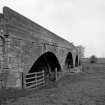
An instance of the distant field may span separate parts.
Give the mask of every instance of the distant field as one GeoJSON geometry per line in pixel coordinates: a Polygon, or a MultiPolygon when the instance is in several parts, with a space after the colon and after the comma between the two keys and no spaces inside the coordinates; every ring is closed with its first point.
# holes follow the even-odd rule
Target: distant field
{"type": "Polygon", "coordinates": [[[83,66],[83,72],[92,73],[92,72],[95,73],[104,73],[105,71],[105,64],[100,64],[94,63],[92,64],[88,63],[84,63],[83,66]]]}
{"type": "MultiPolygon", "coordinates": [[[[105,64],[105,58],[97,58],[97,63],[100,64],[105,64]]],[[[89,58],[82,58],[82,60],[81,58],[82,62],[89,63],[90,62],[89,58]]]]}
{"type": "MultiPolygon", "coordinates": [[[[50,86],[45,87],[39,91],[40,90],[25,91],[27,90],[15,91],[17,90],[6,92],[4,91],[4,95],[1,95],[0,94],[0,99],[2,99],[6,100],[5,103],[7,105],[105,105],[105,65],[99,64],[84,64],[83,67],[83,71],[82,73],[74,74],[66,74],[66,76],[62,77],[60,80],[55,83],[50,85],[50,86]],[[13,96],[11,93],[11,92],[14,94],[13,96]],[[2,97],[4,96],[4,98],[2,97]],[[7,95],[9,96],[6,96],[7,95]]],[[[1,93],[3,93],[3,92],[0,92],[1,93]]],[[[2,103],[2,100],[1,101],[2,103]]]]}

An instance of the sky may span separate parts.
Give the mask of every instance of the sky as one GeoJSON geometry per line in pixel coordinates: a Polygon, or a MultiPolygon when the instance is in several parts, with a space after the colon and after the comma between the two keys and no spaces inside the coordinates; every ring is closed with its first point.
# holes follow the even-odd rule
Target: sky
{"type": "Polygon", "coordinates": [[[2,8],[3,6],[7,6],[14,10],[30,19],[44,27],[60,36],[69,41],[74,43],[75,46],[82,45],[85,49],[85,57],[90,57],[91,55],[95,55],[98,57],[105,57],[105,0],[0,0],[0,12],[2,12],[2,8]]]}

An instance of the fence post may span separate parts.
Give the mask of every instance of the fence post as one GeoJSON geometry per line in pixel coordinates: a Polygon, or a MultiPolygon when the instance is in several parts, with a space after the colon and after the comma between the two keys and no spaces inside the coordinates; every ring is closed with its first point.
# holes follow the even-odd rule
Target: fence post
{"type": "Polygon", "coordinates": [[[36,79],[36,89],[37,87],[37,73],[35,74],[36,76],[35,81],[36,79]]]}
{"type": "Polygon", "coordinates": [[[56,82],[58,78],[57,77],[57,68],[55,68],[55,72],[56,82]]]}
{"type": "Polygon", "coordinates": [[[42,71],[43,81],[43,85],[45,85],[45,81],[44,74],[44,70],[42,71]]]}
{"type": "Polygon", "coordinates": [[[22,88],[25,88],[25,84],[24,81],[25,83],[24,74],[22,71],[21,75],[22,75],[21,81],[22,85],[22,88]]]}

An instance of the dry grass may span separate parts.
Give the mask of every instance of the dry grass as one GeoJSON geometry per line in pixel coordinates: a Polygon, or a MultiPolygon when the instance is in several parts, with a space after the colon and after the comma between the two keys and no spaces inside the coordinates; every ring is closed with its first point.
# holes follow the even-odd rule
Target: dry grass
{"type": "Polygon", "coordinates": [[[4,103],[8,100],[12,100],[10,99],[15,100],[18,99],[16,98],[22,97],[27,95],[28,91],[22,89],[18,89],[8,88],[9,89],[2,88],[4,89],[0,89],[0,105],[3,103],[4,103]]]}
{"type": "Polygon", "coordinates": [[[83,70],[84,68],[84,72],[83,73],[75,74],[69,74],[60,79],[58,82],[54,83],[52,83],[48,86],[44,88],[39,91],[34,90],[30,91],[23,90],[15,91],[10,92],[9,89],[6,93],[6,91],[1,91],[0,94],[2,93],[6,98],[7,99],[3,99],[1,95],[0,96],[0,100],[7,100],[7,105],[105,105],[105,69],[105,65],[98,65],[94,64],[90,65],[91,64],[85,64],[83,70]],[[7,97],[5,96],[8,95],[7,97]],[[28,94],[30,95],[27,95],[28,94]]]}

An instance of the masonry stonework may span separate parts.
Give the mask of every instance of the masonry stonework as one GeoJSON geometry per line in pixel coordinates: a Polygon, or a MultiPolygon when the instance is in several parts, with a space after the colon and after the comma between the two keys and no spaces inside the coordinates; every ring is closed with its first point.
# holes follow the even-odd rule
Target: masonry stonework
{"type": "MultiPolygon", "coordinates": [[[[75,60],[77,55],[79,59],[79,55],[77,50],[75,46],[71,43],[63,39],[55,34],[51,32],[39,25],[35,23],[23,16],[14,11],[7,7],[5,7],[3,8],[3,12],[4,13],[0,14],[0,36],[3,38],[2,43],[5,45],[0,48],[1,49],[3,49],[3,47],[5,47],[4,50],[2,51],[4,51],[2,55],[0,55],[0,62],[4,61],[3,62],[3,66],[0,70],[1,72],[7,70],[9,71],[7,86],[8,87],[21,87],[21,73],[27,74],[30,70],[34,63],[43,55],[47,53],[51,55],[52,54],[54,54],[56,57],[59,63],[61,68],[61,72],[66,72],[67,69],[65,69],[66,64],[65,63],[67,56],[69,52],[72,54],[73,62],[73,69],[75,66],[75,60]],[[3,41],[4,39],[4,43],[3,41]]],[[[53,66],[55,65],[51,63],[49,65],[53,66]]],[[[45,58],[49,60],[51,59],[47,58],[45,58]]],[[[70,60],[67,61],[70,62],[70,60]]],[[[55,63],[54,61],[53,63],[55,63]]]]}

